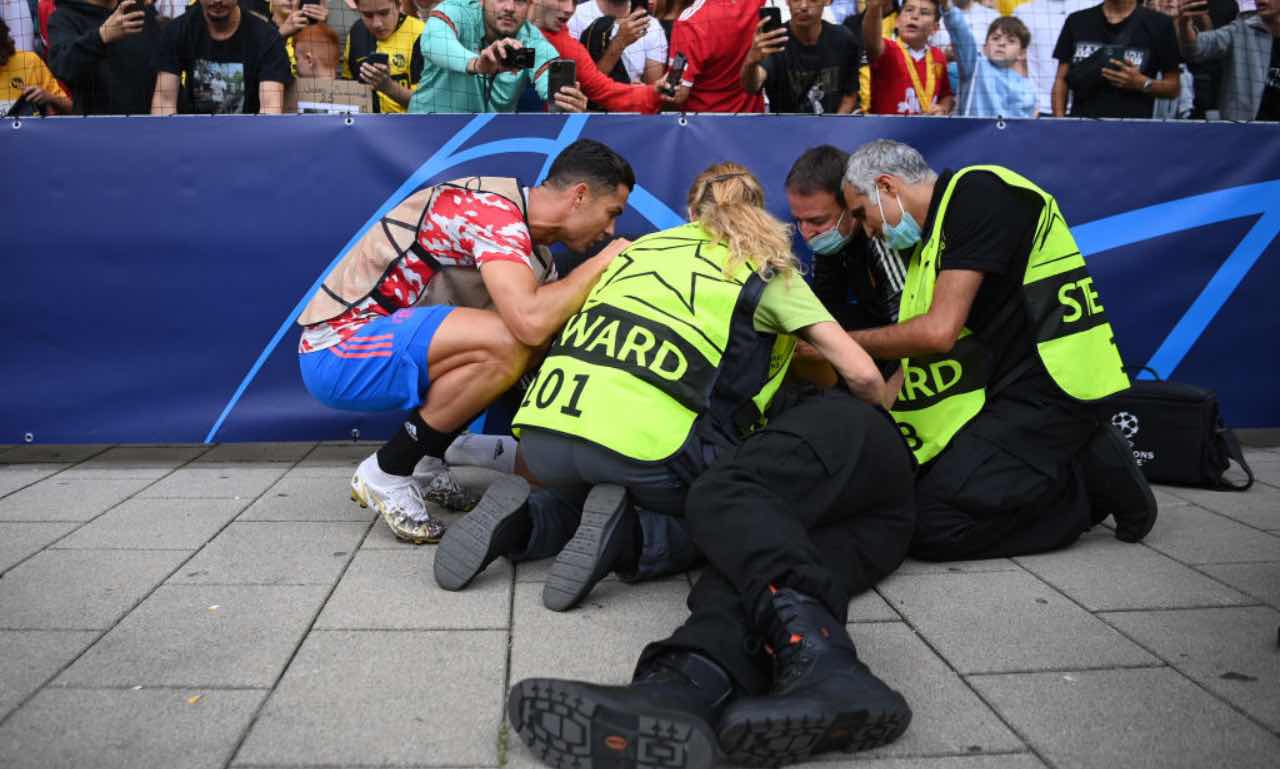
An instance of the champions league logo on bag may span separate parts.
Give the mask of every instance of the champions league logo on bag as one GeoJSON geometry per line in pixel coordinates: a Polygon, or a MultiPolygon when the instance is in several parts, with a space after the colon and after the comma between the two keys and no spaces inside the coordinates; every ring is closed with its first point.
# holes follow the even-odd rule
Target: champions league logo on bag
{"type": "Polygon", "coordinates": [[[1133,454],[1139,466],[1155,458],[1155,453],[1151,451],[1141,451],[1136,449],[1133,440],[1140,430],[1140,422],[1137,416],[1127,411],[1122,411],[1114,413],[1110,421],[1123,435],[1133,449],[1133,454]]]}

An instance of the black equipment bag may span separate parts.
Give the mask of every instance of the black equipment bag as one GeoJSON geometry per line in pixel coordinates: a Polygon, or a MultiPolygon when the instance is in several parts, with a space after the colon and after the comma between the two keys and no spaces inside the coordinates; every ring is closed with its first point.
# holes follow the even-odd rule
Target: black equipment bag
{"type": "MultiPolygon", "coordinates": [[[[1115,425],[1129,442],[1145,476],[1150,482],[1205,487],[1214,489],[1244,491],[1252,486],[1255,476],[1244,458],[1237,436],[1222,421],[1219,401],[1212,390],[1194,385],[1158,380],[1135,380],[1129,389],[1101,401],[1099,416],[1115,425]],[[1238,464],[1248,479],[1242,483],[1230,481],[1224,476],[1232,459],[1238,464]]],[[[1144,368],[1156,377],[1156,372],[1144,368]]]]}

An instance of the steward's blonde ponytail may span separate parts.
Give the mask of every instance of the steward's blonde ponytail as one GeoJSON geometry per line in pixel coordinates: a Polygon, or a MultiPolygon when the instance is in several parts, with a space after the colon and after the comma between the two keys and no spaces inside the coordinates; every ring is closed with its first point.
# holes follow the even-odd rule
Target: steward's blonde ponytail
{"type": "Polygon", "coordinates": [[[767,280],[775,275],[788,276],[801,270],[791,250],[791,226],[778,220],[764,209],[764,192],[758,180],[745,167],[733,162],[724,162],[710,166],[697,177],[689,190],[688,203],[691,218],[699,223],[713,237],[727,246],[731,254],[724,270],[727,277],[745,262],[750,262],[761,276],[767,280]]]}

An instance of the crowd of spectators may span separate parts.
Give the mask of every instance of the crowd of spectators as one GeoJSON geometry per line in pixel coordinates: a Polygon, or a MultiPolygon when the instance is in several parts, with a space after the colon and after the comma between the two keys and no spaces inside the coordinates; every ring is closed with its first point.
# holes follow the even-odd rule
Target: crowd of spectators
{"type": "Polygon", "coordinates": [[[843,0],[103,0],[0,0],[0,110],[14,115],[334,112],[471,112],[568,111],[943,115],[990,117],[1206,118],[1241,121],[1280,120],[1280,0],[843,0]]]}

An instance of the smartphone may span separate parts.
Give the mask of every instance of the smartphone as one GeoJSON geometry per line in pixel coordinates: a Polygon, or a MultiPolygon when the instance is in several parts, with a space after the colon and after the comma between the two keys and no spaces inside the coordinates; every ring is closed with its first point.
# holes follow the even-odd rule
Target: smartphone
{"type": "MultiPolygon", "coordinates": [[[[298,6],[298,10],[302,10],[307,5],[319,5],[321,0],[300,0],[298,6]]],[[[315,22],[309,17],[307,17],[303,20],[306,25],[310,25],[315,22]]]]}
{"type": "Polygon", "coordinates": [[[678,52],[675,56],[662,89],[665,94],[669,96],[673,95],[680,84],[687,63],[687,59],[683,53],[678,52]]]}
{"type": "Polygon", "coordinates": [[[759,17],[766,21],[763,30],[765,32],[770,32],[782,28],[782,20],[781,9],[776,7],[763,7],[759,9],[759,17]]]}
{"type": "Polygon", "coordinates": [[[548,108],[551,113],[560,111],[554,100],[555,94],[563,87],[572,87],[576,81],[576,62],[571,59],[560,58],[549,62],[547,90],[548,94],[548,108]]]}
{"type": "Polygon", "coordinates": [[[134,0],[132,8],[128,11],[129,13],[144,12],[145,14],[146,5],[143,0],[134,0]]]}
{"type": "Polygon", "coordinates": [[[504,68],[513,69],[530,69],[534,67],[535,61],[535,52],[533,48],[529,47],[525,47],[518,49],[504,49],[504,55],[500,62],[504,68]]]}
{"type": "Polygon", "coordinates": [[[639,10],[643,10],[648,14],[652,13],[649,0],[632,0],[631,7],[632,12],[639,10]]]}

